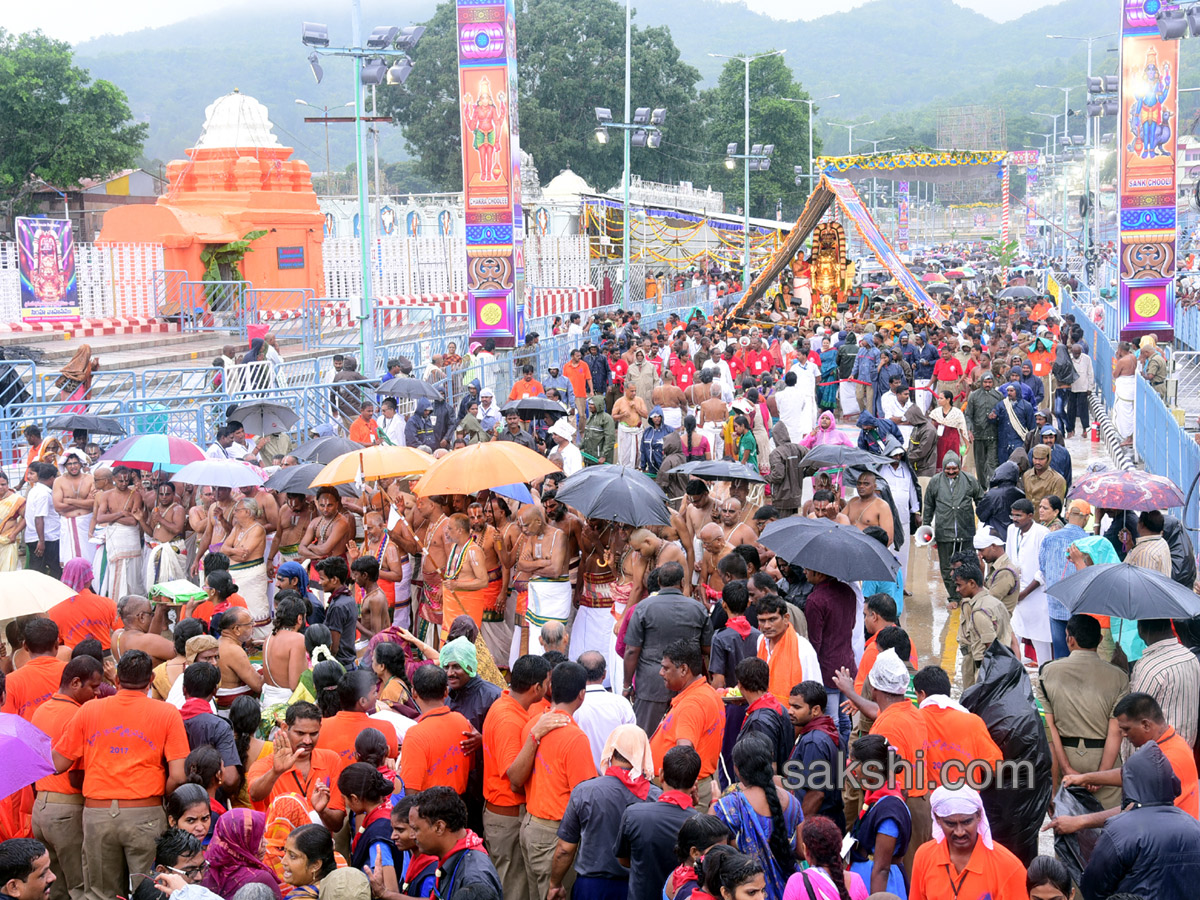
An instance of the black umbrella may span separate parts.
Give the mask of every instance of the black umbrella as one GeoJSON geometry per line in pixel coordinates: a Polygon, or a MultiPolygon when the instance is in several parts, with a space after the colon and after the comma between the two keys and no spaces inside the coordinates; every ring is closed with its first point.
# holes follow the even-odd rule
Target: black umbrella
{"type": "Polygon", "coordinates": [[[515,411],[525,419],[529,419],[549,414],[557,416],[563,416],[568,414],[568,410],[560,403],[542,396],[522,398],[516,401],[511,401],[500,410],[504,414],[515,411]]]}
{"type": "Polygon", "coordinates": [[[434,401],[442,400],[442,394],[434,385],[420,379],[405,377],[397,377],[382,383],[375,391],[381,396],[390,396],[398,398],[415,399],[425,398],[434,401]]]}
{"type": "Polygon", "coordinates": [[[808,451],[800,461],[800,472],[802,476],[809,476],[822,469],[839,468],[865,468],[876,470],[892,463],[890,459],[850,446],[830,444],[819,444],[808,451]]]}
{"type": "Polygon", "coordinates": [[[1062,602],[1072,614],[1079,613],[1115,616],[1130,620],[1161,618],[1189,618],[1200,615],[1200,598],[1190,589],[1155,571],[1127,563],[1092,565],[1064,579],[1047,589],[1047,593],[1062,602]]]}
{"type": "Polygon", "coordinates": [[[814,570],[844,582],[863,580],[893,581],[900,566],[899,562],[885,546],[852,525],[839,524],[826,519],[809,519],[795,516],[769,524],[761,534],[759,542],[793,565],[814,570]]]}
{"type": "MultiPolygon", "coordinates": [[[[281,493],[292,493],[312,496],[316,494],[317,488],[313,488],[309,485],[323,469],[323,465],[315,462],[300,465],[283,467],[269,477],[263,486],[267,489],[281,493]]],[[[346,498],[359,496],[351,484],[337,486],[338,494],[346,498]]]]}
{"type": "Polygon", "coordinates": [[[1009,299],[1022,300],[1033,299],[1041,295],[1037,291],[1032,288],[1025,285],[1018,285],[1003,289],[997,296],[1000,299],[1009,299]]]}
{"type": "Polygon", "coordinates": [[[364,445],[348,439],[336,437],[323,437],[310,440],[299,446],[292,454],[302,460],[325,464],[346,453],[362,450],[364,445]]]}
{"type": "Polygon", "coordinates": [[[738,462],[727,459],[719,460],[704,460],[686,463],[671,470],[673,474],[690,476],[701,479],[730,481],[735,480],[746,480],[756,482],[766,482],[759,473],[738,462]]]}
{"type": "Polygon", "coordinates": [[[64,414],[52,418],[48,423],[48,428],[52,429],[75,430],[84,430],[92,434],[114,435],[121,436],[127,433],[125,429],[116,419],[86,414],[64,414]]]}
{"type": "Polygon", "coordinates": [[[557,500],[574,508],[587,518],[603,519],[633,526],[657,526],[670,524],[670,515],[667,505],[667,496],[651,478],[633,468],[616,465],[592,466],[567,478],[558,489],[557,500]]]}

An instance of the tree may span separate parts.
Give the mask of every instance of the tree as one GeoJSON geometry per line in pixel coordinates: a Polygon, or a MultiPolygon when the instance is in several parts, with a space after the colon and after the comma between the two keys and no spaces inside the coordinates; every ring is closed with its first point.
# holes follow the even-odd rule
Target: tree
{"type": "MultiPolygon", "coordinates": [[[[807,99],[808,95],[793,76],[782,56],[771,56],[754,60],[750,66],[750,143],[775,144],[775,152],[768,172],[750,172],[750,211],[752,216],[774,218],[777,200],[782,200],[785,221],[798,215],[807,196],[807,178],[800,187],[795,184],[794,166],[801,165],[806,173],[811,171],[808,155],[809,112],[807,103],[789,102],[781,98],[807,99]]],[[[738,160],[732,171],[724,165],[726,144],[737,143],[738,153],[744,153],[744,122],[745,65],[732,59],[724,66],[717,86],[706,92],[703,98],[707,114],[703,138],[714,158],[709,167],[708,181],[724,192],[727,208],[741,207],[744,190],[744,161],[738,160]]],[[[814,134],[814,158],[821,155],[820,139],[814,134]]]]}
{"type": "MultiPolygon", "coordinates": [[[[624,8],[614,0],[592,0],[586,3],[563,3],[558,0],[526,0],[516,13],[520,142],[546,180],[568,167],[602,191],[620,182],[623,165],[619,134],[614,130],[607,146],[596,142],[594,107],[609,107],[618,121],[624,117],[624,8]]],[[[414,68],[404,89],[389,88],[381,98],[390,108],[417,163],[416,171],[443,190],[461,190],[461,154],[454,3],[440,4],[413,56],[414,68]]],[[[696,87],[701,75],[694,67],[683,63],[667,28],[632,29],[631,97],[635,106],[664,107],[668,112],[661,150],[633,149],[630,169],[648,180],[679,180],[702,175],[707,160],[690,149],[700,124],[696,87]]]]}
{"type": "Polygon", "coordinates": [[[101,177],[136,164],[147,132],[147,125],[133,123],[124,92],[104,79],[92,82],[88,71],[73,64],[70,44],[48,38],[39,31],[16,36],[0,28],[0,205],[9,217],[28,211],[37,179],[63,189],[78,184],[82,179],[101,177]]]}

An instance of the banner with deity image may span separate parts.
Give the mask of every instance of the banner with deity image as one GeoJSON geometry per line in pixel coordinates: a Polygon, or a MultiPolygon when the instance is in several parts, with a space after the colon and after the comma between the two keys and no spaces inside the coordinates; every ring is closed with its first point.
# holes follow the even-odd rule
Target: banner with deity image
{"type": "Polygon", "coordinates": [[[1175,309],[1174,280],[1176,268],[1176,154],[1177,150],[1179,41],[1163,41],[1157,28],[1155,14],[1161,4],[1126,0],[1123,4],[1121,41],[1120,112],[1118,119],[1119,195],[1119,253],[1120,289],[1118,312],[1121,339],[1130,340],[1152,332],[1161,340],[1173,340],[1175,309]]]}
{"type": "Polygon", "coordinates": [[[1038,186],[1039,171],[1037,165],[1029,165],[1026,170],[1026,238],[1037,238],[1037,206],[1036,193],[1038,186]]]}
{"type": "Polygon", "coordinates": [[[65,220],[25,217],[17,217],[16,222],[16,238],[18,246],[18,261],[21,283],[21,317],[23,322],[52,321],[76,321],[81,318],[81,312],[75,268],[75,253],[71,223],[65,220]]]}

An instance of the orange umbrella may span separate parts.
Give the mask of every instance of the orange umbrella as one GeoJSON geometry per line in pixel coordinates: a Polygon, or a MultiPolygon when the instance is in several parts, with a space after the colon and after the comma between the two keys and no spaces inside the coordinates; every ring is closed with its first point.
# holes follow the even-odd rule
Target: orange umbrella
{"type": "Polygon", "coordinates": [[[429,454],[409,447],[384,446],[370,447],[342,454],[326,464],[312,481],[309,487],[334,486],[353,483],[361,476],[366,480],[377,480],[383,478],[406,477],[423,473],[433,464],[434,460],[429,454]]]}
{"type": "Polygon", "coordinates": [[[422,478],[413,485],[414,493],[424,496],[442,494],[472,494],[482,490],[518,483],[527,483],[534,479],[561,470],[545,457],[532,450],[510,441],[494,441],[476,444],[454,451],[431,464],[422,478]]]}

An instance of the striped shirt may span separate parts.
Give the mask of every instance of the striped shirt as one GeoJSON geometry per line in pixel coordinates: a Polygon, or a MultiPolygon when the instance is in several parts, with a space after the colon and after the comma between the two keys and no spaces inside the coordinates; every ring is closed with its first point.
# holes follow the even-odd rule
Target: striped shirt
{"type": "Polygon", "coordinates": [[[1167,541],[1159,534],[1149,534],[1137,538],[1135,545],[1127,555],[1125,562],[1158,572],[1170,579],[1172,572],[1172,564],[1170,547],[1167,541]]]}
{"type": "Polygon", "coordinates": [[[1172,637],[1148,645],[1143,655],[1133,668],[1130,684],[1130,693],[1145,692],[1154,697],[1161,707],[1165,719],[1190,746],[1195,746],[1200,709],[1200,660],[1172,637]]]}

